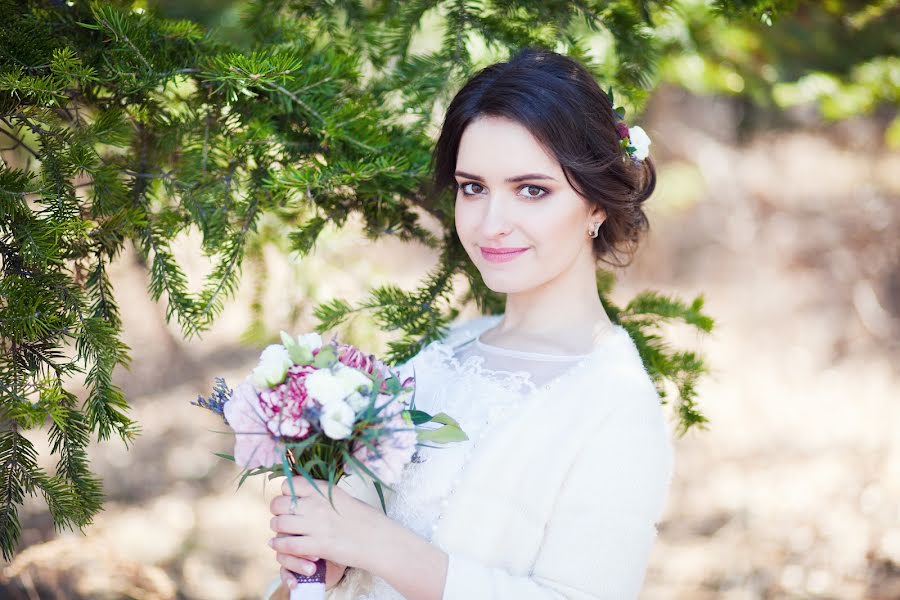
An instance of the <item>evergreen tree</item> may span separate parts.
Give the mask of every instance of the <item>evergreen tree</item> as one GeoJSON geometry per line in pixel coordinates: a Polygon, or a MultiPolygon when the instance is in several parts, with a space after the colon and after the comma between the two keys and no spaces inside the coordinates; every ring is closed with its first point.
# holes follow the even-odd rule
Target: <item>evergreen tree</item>
{"type": "MultiPolygon", "coordinates": [[[[140,427],[128,417],[128,401],[111,379],[114,366],[129,364],[129,348],[120,340],[121,320],[106,269],[130,241],[150,267],[150,297],[167,301],[167,319],[176,319],[187,338],[207,330],[237,288],[242,264],[262,213],[276,216],[295,251],[309,253],[326,224],[342,226],[353,212],[362,216],[370,239],[388,235],[440,249],[440,262],[416,290],[379,286],[358,307],[336,298],[316,308],[320,331],[340,325],[352,312],[367,311],[381,327],[401,334],[389,344],[388,359],[404,361],[442,333],[459,312],[451,293],[451,279],[462,273],[470,286],[465,300],[490,313],[501,309],[500,298],[486,289],[452,232],[452,197],[429,203],[428,164],[437,115],[461,82],[483,63],[526,45],[550,47],[578,58],[633,108],[639,108],[652,85],[660,48],[653,35],[653,16],[674,2],[633,0],[568,2],[450,1],[257,1],[246,4],[242,22],[253,43],[239,48],[190,21],[164,19],[124,2],[0,1],[0,137],[7,139],[0,171],[0,547],[10,560],[19,537],[18,509],[26,495],[44,495],[56,528],[88,525],[103,505],[103,487],[88,465],[85,451],[93,436],[132,442],[140,427]],[[215,264],[199,291],[191,291],[170,247],[174,237],[193,227],[202,233],[202,248],[215,264]],[[57,469],[51,474],[38,466],[35,449],[22,432],[48,426],[57,469]],[[438,15],[443,26],[437,50],[411,53],[412,40],[426,17],[438,15]],[[600,63],[592,59],[586,35],[607,34],[616,60],[600,63]],[[74,373],[86,373],[87,397],[80,401],[66,387],[74,373]],[[437,217],[446,230],[434,237],[419,221],[419,208],[437,217]],[[472,52],[473,39],[486,45],[480,57],[472,52]]],[[[707,421],[695,407],[695,383],[706,367],[700,355],[671,349],[658,332],[659,325],[677,319],[708,333],[713,326],[700,297],[689,302],[646,291],[621,308],[608,300],[613,276],[600,270],[597,285],[611,318],[628,329],[666,402],[665,382],[674,383],[680,434],[707,421]]],[[[772,16],[789,2],[716,2],[728,16],[772,16]]]]}

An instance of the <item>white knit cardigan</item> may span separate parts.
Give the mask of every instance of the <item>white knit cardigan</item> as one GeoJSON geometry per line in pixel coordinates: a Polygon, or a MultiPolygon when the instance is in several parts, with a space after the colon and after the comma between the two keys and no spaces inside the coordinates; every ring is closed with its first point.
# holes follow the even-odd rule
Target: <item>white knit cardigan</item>
{"type": "MultiPolygon", "coordinates": [[[[599,600],[626,600],[638,597],[667,496],[674,465],[674,451],[658,394],[627,331],[619,325],[549,393],[535,392],[509,426],[484,440],[478,458],[469,463],[431,541],[448,553],[449,565],[442,600],[599,600]]],[[[365,595],[372,575],[360,569],[350,569],[343,582],[328,592],[327,600],[353,600],[365,595]]],[[[349,475],[339,485],[373,506],[381,507],[371,482],[349,475]]],[[[482,318],[455,327],[449,339],[459,341],[478,334],[494,321],[482,318]]]]}

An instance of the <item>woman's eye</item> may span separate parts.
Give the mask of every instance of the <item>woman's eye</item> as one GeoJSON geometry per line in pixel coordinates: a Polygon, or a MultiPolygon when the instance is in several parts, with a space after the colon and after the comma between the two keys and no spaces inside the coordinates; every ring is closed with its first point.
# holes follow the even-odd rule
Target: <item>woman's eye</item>
{"type": "Polygon", "coordinates": [[[461,185],[464,194],[469,195],[473,195],[481,193],[484,189],[482,185],[478,183],[473,182],[469,182],[461,185]],[[473,186],[473,188],[478,188],[473,191],[468,191],[470,190],[469,186],[473,186]]]}
{"type": "Polygon", "coordinates": [[[542,197],[548,193],[545,189],[539,186],[533,185],[527,185],[522,188],[525,192],[525,196],[529,198],[538,198],[542,197]]]}

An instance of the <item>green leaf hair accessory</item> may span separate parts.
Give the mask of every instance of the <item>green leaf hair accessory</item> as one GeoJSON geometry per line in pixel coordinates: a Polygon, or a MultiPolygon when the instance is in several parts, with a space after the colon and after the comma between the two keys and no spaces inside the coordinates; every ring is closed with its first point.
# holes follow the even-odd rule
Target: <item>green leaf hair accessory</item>
{"type": "Polygon", "coordinates": [[[645,159],[649,154],[649,148],[651,141],[646,132],[639,126],[629,127],[624,121],[625,110],[624,107],[615,107],[612,88],[610,87],[607,92],[610,102],[613,106],[616,119],[616,128],[619,138],[620,146],[633,161],[637,163],[645,159]]]}

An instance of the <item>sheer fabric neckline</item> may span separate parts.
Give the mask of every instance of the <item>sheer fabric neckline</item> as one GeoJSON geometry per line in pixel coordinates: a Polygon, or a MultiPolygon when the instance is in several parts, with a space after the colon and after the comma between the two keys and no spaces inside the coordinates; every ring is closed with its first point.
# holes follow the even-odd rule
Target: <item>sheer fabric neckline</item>
{"type": "Polygon", "coordinates": [[[513,357],[526,358],[531,358],[545,360],[568,362],[589,357],[592,354],[573,354],[569,355],[544,353],[529,351],[516,350],[497,346],[485,343],[481,339],[481,333],[474,338],[474,344],[485,351],[501,354],[513,357]]]}
{"type": "Polygon", "coordinates": [[[615,324],[596,340],[592,352],[582,355],[557,355],[526,352],[491,346],[479,341],[480,334],[499,322],[503,315],[493,315],[480,322],[476,321],[462,328],[448,339],[434,341],[429,346],[455,373],[477,375],[499,383],[505,388],[515,391],[532,393],[549,391],[564,380],[575,375],[589,365],[600,354],[601,350],[627,334],[621,325],[615,324]],[[521,361],[531,361],[533,365],[544,364],[566,364],[562,372],[555,368],[549,376],[539,377],[544,381],[538,381],[532,369],[526,368],[524,364],[515,362],[498,366],[489,358],[492,354],[501,361],[506,352],[512,353],[506,358],[521,361]],[[477,350],[474,352],[466,352],[465,347],[477,350]],[[495,348],[501,352],[494,353],[495,348]]]}
{"type": "MultiPolygon", "coordinates": [[[[589,358],[595,353],[598,345],[596,342],[592,351],[584,354],[557,354],[531,351],[519,350],[497,346],[481,341],[481,335],[494,326],[502,319],[502,315],[495,315],[489,321],[488,328],[479,331],[474,338],[474,345],[485,351],[512,357],[537,359],[544,360],[567,362],[589,358]]],[[[609,329],[604,332],[604,337],[612,333],[609,329]]],[[[611,329],[614,329],[614,324],[611,324],[611,329]]]]}

